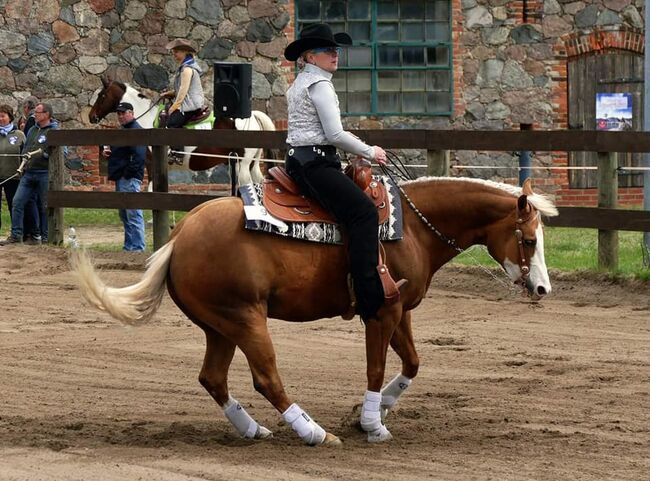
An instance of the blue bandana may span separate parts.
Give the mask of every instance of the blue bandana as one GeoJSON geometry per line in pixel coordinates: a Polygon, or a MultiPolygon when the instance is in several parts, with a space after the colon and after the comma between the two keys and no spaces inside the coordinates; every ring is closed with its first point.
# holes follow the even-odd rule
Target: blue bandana
{"type": "Polygon", "coordinates": [[[13,130],[14,130],[14,124],[12,123],[7,124],[9,125],[3,126],[5,127],[0,126],[0,136],[5,137],[13,130]]]}

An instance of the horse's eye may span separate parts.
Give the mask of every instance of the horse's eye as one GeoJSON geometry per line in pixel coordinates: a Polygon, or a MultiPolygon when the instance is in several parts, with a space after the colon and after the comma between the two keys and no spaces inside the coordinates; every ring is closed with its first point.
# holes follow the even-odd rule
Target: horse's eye
{"type": "Polygon", "coordinates": [[[526,247],[534,248],[536,245],[536,239],[524,239],[524,241],[523,242],[526,247]]]}

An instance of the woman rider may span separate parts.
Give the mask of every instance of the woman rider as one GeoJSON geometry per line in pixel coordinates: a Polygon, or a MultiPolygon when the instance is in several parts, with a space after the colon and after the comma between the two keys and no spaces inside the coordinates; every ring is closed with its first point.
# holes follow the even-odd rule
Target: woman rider
{"type": "Polygon", "coordinates": [[[305,64],[287,92],[288,110],[288,124],[286,169],[304,194],[317,200],[332,213],[348,234],[348,252],[358,313],[365,322],[376,319],[378,310],[384,302],[385,296],[378,270],[378,214],[373,203],[352,180],[343,173],[337,148],[383,164],[386,160],[386,153],[381,147],[368,145],[342,128],[338,98],[331,80],[333,73],[337,70],[340,47],[352,45],[352,38],[346,33],[333,33],[327,24],[314,24],[304,28],[297,39],[286,47],[284,54],[288,60],[305,64]]]}

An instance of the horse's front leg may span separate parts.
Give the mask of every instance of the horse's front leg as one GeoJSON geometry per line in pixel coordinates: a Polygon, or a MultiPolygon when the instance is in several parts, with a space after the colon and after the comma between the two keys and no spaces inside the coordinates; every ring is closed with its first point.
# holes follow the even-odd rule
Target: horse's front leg
{"type": "Polygon", "coordinates": [[[368,384],[363,403],[360,422],[362,429],[368,433],[368,441],[373,443],[387,441],[393,437],[381,420],[381,405],[382,399],[381,388],[383,383],[388,345],[401,316],[401,302],[392,306],[380,309],[377,320],[370,320],[366,322],[365,331],[366,337],[367,374],[368,384]]]}
{"type": "Polygon", "coordinates": [[[415,349],[412,331],[411,316],[411,311],[405,311],[401,319],[396,328],[390,341],[390,345],[400,358],[402,362],[402,371],[398,374],[387,384],[381,390],[382,397],[381,404],[381,418],[383,423],[388,413],[394,406],[401,395],[406,391],[417,374],[419,367],[419,358],[415,349]]]}

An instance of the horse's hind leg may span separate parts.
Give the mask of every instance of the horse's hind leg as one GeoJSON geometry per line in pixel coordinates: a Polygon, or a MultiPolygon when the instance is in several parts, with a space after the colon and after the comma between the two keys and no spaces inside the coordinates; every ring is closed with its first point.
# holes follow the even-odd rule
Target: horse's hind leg
{"type": "Polygon", "coordinates": [[[419,367],[419,358],[415,349],[412,331],[411,316],[411,311],[405,311],[390,341],[390,345],[400,358],[402,362],[402,371],[398,374],[388,383],[381,389],[381,419],[384,421],[388,413],[396,403],[398,399],[406,390],[410,385],[412,380],[417,374],[419,367]]]}
{"type": "Polygon", "coordinates": [[[237,400],[230,396],[227,383],[228,370],[235,352],[235,344],[230,341],[220,334],[209,328],[205,328],[206,340],[206,351],[202,368],[199,377],[200,382],[208,392],[222,408],[226,417],[233,425],[240,435],[246,438],[261,439],[272,436],[271,431],[257,423],[246,411],[237,400]]]}
{"type": "Polygon", "coordinates": [[[277,369],[275,353],[265,319],[263,321],[240,331],[237,341],[237,345],[244,353],[248,361],[252,375],[255,389],[259,392],[281,413],[283,418],[301,438],[304,442],[310,445],[329,444],[339,444],[340,440],[335,436],[327,432],[305,413],[299,405],[291,402],[285,392],[277,369]]]}

